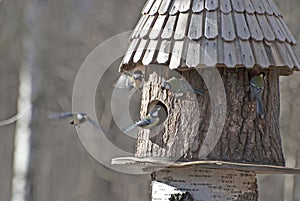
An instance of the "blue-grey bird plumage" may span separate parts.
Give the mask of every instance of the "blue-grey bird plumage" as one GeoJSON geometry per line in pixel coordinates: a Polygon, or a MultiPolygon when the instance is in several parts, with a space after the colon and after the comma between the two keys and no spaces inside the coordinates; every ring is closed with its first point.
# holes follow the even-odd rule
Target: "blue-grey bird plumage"
{"type": "Polygon", "coordinates": [[[115,85],[116,88],[120,88],[121,89],[126,88],[130,90],[134,88],[136,89],[140,89],[143,87],[144,79],[144,75],[142,71],[138,70],[133,72],[125,72],[121,74],[115,85]]]}
{"type": "Polygon", "coordinates": [[[85,113],[80,113],[64,112],[66,113],[60,112],[48,112],[48,118],[51,119],[63,119],[67,118],[71,119],[69,123],[75,127],[79,127],[84,123],[87,121],[91,123],[95,128],[102,130],[102,129],[99,124],[98,124],[85,113]]]}
{"type": "Polygon", "coordinates": [[[158,113],[161,108],[160,106],[157,106],[151,110],[146,116],[139,121],[135,122],[134,124],[127,127],[121,130],[126,133],[127,132],[137,127],[144,128],[144,129],[151,128],[155,126],[159,123],[160,118],[158,113]]]}
{"type": "Polygon", "coordinates": [[[190,92],[198,94],[203,96],[204,95],[204,91],[200,89],[195,89],[197,88],[191,87],[191,85],[185,79],[181,78],[178,79],[178,78],[173,77],[168,80],[164,81],[162,85],[162,89],[166,89],[171,91],[173,93],[188,93],[190,92]]]}
{"type": "Polygon", "coordinates": [[[264,74],[262,73],[258,74],[260,75],[256,75],[251,78],[250,83],[251,99],[256,101],[256,111],[259,116],[263,117],[265,112],[264,111],[264,107],[262,101],[262,96],[264,88],[264,74]]]}

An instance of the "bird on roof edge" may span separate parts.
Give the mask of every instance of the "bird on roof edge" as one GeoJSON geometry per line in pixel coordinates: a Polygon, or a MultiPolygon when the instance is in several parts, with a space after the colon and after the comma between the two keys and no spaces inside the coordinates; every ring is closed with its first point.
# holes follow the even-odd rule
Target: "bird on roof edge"
{"type": "Polygon", "coordinates": [[[195,93],[204,96],[204,91],[200,89],[193,88],[188,82],[188,81],[183,78],[179,78],[173,77],[163,82],[161,88],[164,90],[169,90],[173,93],[195,93]]]}
{"type": "Polygon", "coordinates": [[[114,86],[117,88],[121,89],[126,88],[130,90],[134,88],[135,89],[142,89],[144,82],[144,74],[141,70],[137,70],[133,72],[126,72],[122,73],[117,81],[114,86]]]}

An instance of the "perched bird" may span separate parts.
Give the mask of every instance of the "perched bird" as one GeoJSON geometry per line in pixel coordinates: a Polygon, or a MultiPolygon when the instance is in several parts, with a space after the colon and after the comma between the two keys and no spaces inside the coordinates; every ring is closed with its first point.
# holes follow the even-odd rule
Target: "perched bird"
{"type": "Polygon", "coordinates": [[[144,81],[144,74],[142,71],[138,70],[137,70],[132,73],[130,72],[126,72],[122,73],[118,80],[117,81],[115,85],[116,88],[126,88],[130,90],[134,88],[137,89],[142,89],[144,81]]]}
{"type": "Polygon", "coordinates": [[[139,121],[138,121],[134,124],[127,127],[121,130],[126,133],[127,132],[137,127],[143,128],[144,129],[151,128],[155,126],[159,123],[160,118],[159,117],[159,111],[161,108],[162,107],[158,105],[154,107],[144,118],[139,121]]]}
{"type": "Polygon", "coordinates": [[[85,113],[74,113],[68,112],[64,113],[56,112],[48,112],[48,118],[51,119],[61,119],[70,118],[70,124],[74,126],[75,127],[79,128],[82,124],[88,121],[89,122],[96,128],[102,130],[102,128],[92,119],[85,113]]]}
{"type": "Polygon", "coordinates": [[[251,99],[256,101],[256,110],[257,114],[263,117],[264,113],[264,109],[262,101],[262,96],[264,88],[264,82],[265,74],[263,73],[259,73],[259,74],[252,77],[250,81],[250,87],[251,95],[251,99]]]}
{"type": "Polygon", "coordinates": [[[184,79],[182,78],[178,79],[178,78],[173,77],[163,82],[161,88],[164,90],[169,90],[174,93],[183,93],[192,92],[203,96],[204,95],[204,91],[200,89],[198,89],[191,87],[189,83],[184,79]]]}

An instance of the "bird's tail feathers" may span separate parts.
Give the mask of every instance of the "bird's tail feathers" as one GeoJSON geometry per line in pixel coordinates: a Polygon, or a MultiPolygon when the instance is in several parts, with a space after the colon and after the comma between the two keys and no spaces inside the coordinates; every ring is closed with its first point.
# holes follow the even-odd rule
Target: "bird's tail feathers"
{"type": "Polygon", "coordinates": [[[138,126],[136,124],[132,124],[134,125],[131,125],[127,127],[122,129],[123,132],[126,133],[131,130],[135,128],[136,127],[138,126]]]}
{"type": "Polygon", "coordinates": [[[257,98],[256,107],[257,114],[261,116],[264,116],[264,112],[265,114],[263,104],[261,98],[257,98]]]}
{"type": "Polygon", "coordinates": [[[61,118],[61,114],[57,112],[48,111],[48,119],[57,119],[61,118]]]}
{"type": "Polygon", "coordinates": [[[92,119],[89,117],[88,116],[88,121],[96,128],[103,131],[104,133],[104,131],[101,126],[92,119]]]}
{"type": "Polygon", "coordinates": [[[200,89],[192,88],[194,93],[204,96],[204,91],[200,89]]]}
{"type": "Polygon", "coordinates": [[[58,112],[48,111],[48,119],[54,119],[67,118],[72,116],[72,113],[62,113],[58,112]]]}

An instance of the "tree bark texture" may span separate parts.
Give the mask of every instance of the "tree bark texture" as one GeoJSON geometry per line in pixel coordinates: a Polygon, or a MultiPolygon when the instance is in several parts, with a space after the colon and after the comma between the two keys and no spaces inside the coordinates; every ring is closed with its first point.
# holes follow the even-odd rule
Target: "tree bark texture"
{"type": "Polygon", "coordinates": [[[285,162],[282,150],[281,140],[279,128],[279,114],[280,110],[279,89],[279,73],[275,70],[263,70],[266,74],[265,83],[265,87],[262,100],[266,112],[264,118],[258,117],[256,113],[256,102],[251,100],[250,94],[249,81],[251,77],[258,72],[244,68],[233,69],[223,68],[218,68],[218,75],[211,73],[212,69],[208,68],[201,69],[203,78],[196,70],[183,71],[179,73],[189,82],[192,87],[206,90],[204,96],[196,95],[192,93],[175,94],[167,90],[162,90],[160,85],[164,79],[169,79],[173,72],[164,67],[156,68],[147,67],[146,70],[146,81],[143,90],[143,96],[141,106],[141,116],[145,115],[149,109],[149,104],[154,100],[158,100],[164,104],[168,111],[168,118],[160,125],[152,129],[140,129],[137,141],[136,152],[136,157],[161,157],[173,160],[189,161],[196,160],[216,160],[259,164],[276,165],[284,166],[285,162]],[[200,151],[204,143],[205,139],[214,133],[216,129],[222,126],[218,118],[225,114],[225,123],[220,135],[220,137],[216,137],[213,148],[205,155],[201,155],[200,151]],[[217,106],[222,105],[223,99],[218,96],[211,96],[215,90],[219,90],[215,84],[219,75],[222,79],[223,84],[225,91],[227,109],[224,111],[217,106]],[[214,124],[211,123],[212,117],[212,105],[217,113],[217,119],[214,124]],[[209,133],[210,126],[213,131],[209,133]]]}
{"type": "Polygon", "coordinates": [[[152,174],[152,186],[151,201],[167,201],[171,200],[176,201],[182,200],[187,201],[206,201],[210,200],[219,201],[229,200],[246,201],[258,201],[258,187],[255,173],[249,172],[231,170],[209,169],[194,167],[187,167],[185,168],[169,168],[156,172],[152,174]]]}

